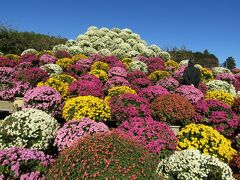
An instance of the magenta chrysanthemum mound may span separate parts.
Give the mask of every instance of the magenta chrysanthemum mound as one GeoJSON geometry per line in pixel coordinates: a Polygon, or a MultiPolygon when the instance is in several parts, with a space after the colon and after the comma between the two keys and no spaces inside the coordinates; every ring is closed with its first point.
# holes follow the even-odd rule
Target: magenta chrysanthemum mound
{"type": "Polygon", "coordinates": [[[144,98],[148,100],[150,103],[157,97],[161,95],[169,94],[168,90],[167,89],[163,87],[158,85],[153,85],[155,86],[151,86],[141,89],[143,90],[140,90],[138,94],[139,96],[144,98]]]}

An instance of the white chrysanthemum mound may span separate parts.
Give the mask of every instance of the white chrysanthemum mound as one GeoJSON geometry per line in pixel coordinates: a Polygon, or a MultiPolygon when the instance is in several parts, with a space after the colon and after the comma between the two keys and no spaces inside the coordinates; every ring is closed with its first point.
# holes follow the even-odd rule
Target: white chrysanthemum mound
{"type": "Polygon", "coordinates": [[[130,58],[135,57],[138,55],[142,55],[148,57],[162,57],[166,61],[170,59],[170,53],[163,51],[161,51],[159,47],[155,45],[148,46],[146,42],[143,40],[141,38],[138,34],[134,33],[129,29],[121,29],[115,28],[111,29],[105,28],[99,28],[92,26],[88,28],[87,33],[79,35],[75,40],[69,40],[64,44],[54,46],[53,51],[57,51],[61,50],[68,51],[72,55],[82,53],[88,55],[94,54],[98,53],[105,56],[114,55],[121,59],[125,57],[129,57],[130,58]]]}
{"type": "Polygon", "coordinates": [[[0,52],[0,56],[4,56],[4,53],[0,52]]]}
{"type": "Polygon", "coordinates": [[[51,76],[58,75],[63,73],[63,71],[62,67],[58,66],[60,65],[54,64],[46,64],[40,67],[40,68],[44,70],[51,76]]]}
{"type": "Polygon", "coordinates": [[[187,149],[189,150],[177,151],[172,155],[168,158],[161,161],[158,166],[157,171],[157,173],[162,175],[171,180],[199,180],[205,178],[212,178],[222,180],[234,180],[231,169],[230,168],[227,164],[214,157],[205,155],[200,153],[200,151],[192,149],[187,149]]]}
{"type": "Polygon", "coordinates": [[[43,111],[35,109],[24,109],[26,110],[16,112],[6,117],[4,120],[0,121],[0,150],[6,149],[12,147],[21,147],[33,149],[44,150],[48,148],[50,144],[54,137],[55,133],[59,127],[56,119],[55,119],[43,111]]]}
{"type": "Polygon", "coordinates": [[[216,76],[221,73],[232,73],[229,69],[222,67],[213,67],[212,70],[214,76],[216,76]]]}
{"type": "Polygon", "coordinates": [[[22,57],[22,55],[31,54],[37,54],[39,52],[37,50],[33,49],[28,49],[24,50],[21,54],[22,57]]]}
{"type": "Polygon", "coordinates": [[[209,91],[220,90],[222,90],[226,92],[231,94],[231,95],[235,97],[236,95],[236,91],[235,87],[231,84],[228,83],[228,82],[220,80],[211,80],[213,81],[208,81],[210,82],[206,83],[206,87],[207,86],[209,91]]]}
{"type": "MultiPolygon", "coordinates": [[[[179,65],[182,66],[182,65],[187,66],[189,61],[190,60],[184,60],[180,61],[179,65]]],[[[203,67],[199,64],[195,64],[194,66],[199,69],[201,69],[203,67]]]]}

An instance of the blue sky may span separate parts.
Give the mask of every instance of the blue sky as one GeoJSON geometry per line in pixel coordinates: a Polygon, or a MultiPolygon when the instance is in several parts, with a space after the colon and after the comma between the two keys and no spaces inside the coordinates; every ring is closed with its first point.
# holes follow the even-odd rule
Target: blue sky
{"type": "Polygon", "coordinates": [[[8,24],[20,31],[30,31],[64,37],[70,39],[74,39],[80,34],[84,34],[89,26],[106,27],[111,28],[115,27],[124,28],[130,28],[150,44],[156,44],[162,48],[184,47],[194,51],[202,51],[207,49],[218,57],[221,64],[227,57],[231,56],[235,58],[238,67],[240,67],[240,0],[172,0],[123,0],[119,1],[109,0],[70,0],[66,1],[56,0],[43,0],[39,1],[27,0],[5,0],[1,2],[0,21],[8,24]]]}

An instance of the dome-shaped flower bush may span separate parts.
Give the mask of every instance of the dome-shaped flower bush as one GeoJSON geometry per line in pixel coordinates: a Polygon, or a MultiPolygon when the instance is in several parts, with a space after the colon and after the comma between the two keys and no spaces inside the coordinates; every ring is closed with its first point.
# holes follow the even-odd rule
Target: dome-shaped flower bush
{"type": "Polygon", "coordinates": [[[170,60],[166,61],[164,65],[165,65],[166,69],[168,69],[172,71],[174,71],[178,69],[179,65],[178,63],[173,60],[170,60]]]}
{"type": "Polygon", "coordinates": [[[225,163],[216,158],[202,154],[200,151],[193,149],[188,149],[181,151],[177,151],[172,155],[166,159],[162,160],[159,164],[157,170],[158,173],[165,176],[165,178],[170,179],[179,180],[208,179],[223,179],[234,180],[231,168],[225,163]]]}
{"type": "Polygon", "coordinates": [[[189,85],[183,85],[179,87],[175,90],[175,93],[180,95],[184,97],[190,101],[191,103],[195,103],[204,97],[203,93],[198,89],[193,86],[189,85]]]}
{"type": "Polygon", "coordinates": [[[221,73],[230,73],[232,72],[228,69],[224,67],[213,67],[212,70],[214,76],[216,76],[221,73]]]}
{"type": "Polygon", "coordinates": [[[151,115],[151,111],[149,102],[145,99],[134,94],[130,94],[128,93],[126,94],[122,94],[119,96],[113,96],[110,100],[110,105],[112,113],[112,121],[116,121],[118,123],[116,124],[120,124],[124,121],[134,117],[150,117],[151,115]]]}
{"type": "Polygon", "coordinates": [[[137,70],[135,70],[131,72],[128,72],[127,76],[127,80],[130,82],[131,82],[135,79],[140,78],[147,78],[147,76],[144,72],[137,70]]]}
{"type": "Polygon", "coordinates": [[[90,74],[86,74],[82,75],[79,79],[80,80],[87,80],[93,82],[99,86],[99,87],[103,87],[103,84],[101,80],[95,76],[90,74]]]}
{"type": "Polygon", "coordinates": [[[228,82],[230,84],[234,84],[232,83],[236,81],[236,80],[235,76],[231,73],[221,73],[217,75],[216,78],[218,80],[220,80],[228,82]]]}
{"type": "Polygon", "coordinates": [[[106,72],[108,72],[110,68],[108,64],[104,62],[98,61],[96,62],[94,62],[91,66],[91,70],[102,70],[106,72]]]}
{"type": "Polygon", "coordinates": [[[182,82],[183,78],[183,73],[186,67],[187,66],[182,66],[184,65],[180,66],[175,72],[174,70],[173,77],[179,81],[180,82],[182,82]]]}
{"type": "Polygon", "coordinates": [[[215,100],[199,100],[195,105],[196,111],[198,114],[196,117],[198,123],[203,123],[211,126],[222,134],[227,137],[229,137],[233,136],[238,128],[239,123],[240,123],[239,119],[235,113],[231,110],[231,107],[226,104],[219,102],[221,101],[215,100]]]}
{"type": "Polygon", "coordinates": [[[32,49],[27,49],[22,52],[21,55],[21,56],[29,54],[37,54],[37,50],[30,48],[32,49]]]}
{"type": "Polygon", "coordinates": [[[54,76],[60,74],[64,73],[63,72],[63,70],[59,65],[55,64],[46,64],[40,67],[40,68],[47,72],[49,76],[54,76]]]}
{"type": "Polygon", "coordinates": [[[138,70],[143,72],[147,74],[148,73],[148,69],[147,65],[143,62],[139,61],[134,61],[130,63],[128,68],[130,72],[131,71],[138,70]]]}
{"type": "Polygon", "coordinates": [[[117,129],[123,132],[129,136],[132,137],[138,142],[147,148],[150,152],[154,153],[160,157],[163,158],[169,155],[176,149],[177,143],[177,139],[174,133],[170,127],[164,123],[156,121],[155,121],[150,117],[143,118],[137,117],[133,117],[135,118],[131,118],[127,121],[124,121],[117,129]]]}
{"type": "Polygon", "coordinates": [[[0,167],[1,165],[0,174],[0,178],[3,179],[40,179],[44,178],[44,174],[47,170],[48,166],[53,162],[52,157],[48,155],[45,155],[44,152],[40,151],[23,148],[15,147],[14,147],[4,150],[0,150],[0,167]]]}
{"type": "Polygon", "coordinates": [[[201,81],[206,82],[211,81],[209,80],[213,80],[214,77],[212,71],[209,69],[205,68],[201,68],[200,70],[201,74],[201,81]]]}
{"type": "Polygon", "coordinates": [[[8,116],[0,122],[1,127],[0,130],[0,149],[6,149],[12,147],[23,147],[27,148],[43,150],[47,149],[50,145],[52,139],[53,139],[54,135],[58,128],[58,124],[56,120],[45,112],[37,109],[27,109],[20,111],[18,111],[8,116]]]}
{"type": "Polygon", "coordinates": [[[59,92],[52,88],[47,86],[40,86],[42,87],[37,87],[28,91],[24,94],[24,108],[31,108],[38,109],[42,110],[55,117],[55,116],[59,116],[61,113],[61,106],[62,102],[61,95],[59,92]]]}
{"type": "Polygon", "coordinates": [[[175,94],[165,94],[167,95],[162,95],[156,98],[151,104],[151,108],[153,111],[153,116],[155,120],[166,122],[169,124],[174,125],[183,125],[192,122],[192,120],[195,116],[195,109],[193,105],[185,98],[179,95],[175,94]]]}
{"type": "Polygon", "coordinates": [[[227,92],[225,93],[230,93],[231,95],[235,97],[236,95],[236,91],[233,85],[226,82],[227,81],[217,80],[214,80],[210,81],[207,83],[206,84],[208,88],[209,91],[219,90],[219,91],[221,90],[227,92]]]}
{"type": "Polygon", "coordinates": [[[234,100],[232,107],[233,111],[239,115],[240,115],[240,97],[239,97],[235,99],[234,100]]]}
{"type": "Polygon", "coordinates": [[[0,67],[9,67],[13,68],[14,67],[18,64],[16,60],[9,59],[4,57],[0,57],[0,67]]]}
{"type": "Polygon", "coordinates": [[[167,61],[171,59],[171,55],[166,51],[162,51],[158,53],[158,56],[162,58],[163,59],[165,60],[163,61],[167,61]]]}
{"type": "Polygon", "coordinates": [[[67,100],[63,108],[63,117],[68,121],[74,119],[79,119],[85,117],[87,117],[93,120],[98,121],[105,121],[110,119],[111,114],[110,107],[101,99],[97,97],[91,96],[80,96],[78,97],[72,98],[67,100]]]}
{"type": "Polygon", "coordinates": [[[100,86],[94,82],[87,80],[81,80],[81,79],[75,82],[71,83],[68,89],[68,94],[70,97],[83,96],[87,96],[89,95],[97,97],[103,97],[103,95],[102,86],[100,86]]]}
{"type": "Polygon", "coordinates": [[[60,66],[62,69],[66,69],[69,65],[71,65],[75,63],[73,59],[69,58],[60,58],[62,59],[58,59],[56,62],[56,64],[60,66]]]}
{"type": "Polygon", "coordinates": [[[167,89],[163,87],[158,85],[153,85],[155,86],[151,86],[141,89],[141,91],[139,91],[138,95],[141,97],[145,98],[149,102],[151,103],[154,99],[161,95],[169,94],[169,93],[167,89]]]}
{"type": "Polygon", "coordinates": [[[47,72],[39,68],[28,68],[30,69],[26,69],[22,71],[18,71],[16,75],[16,79],[23,82],[27,82],[31,84],[32,86],[36,86],[38,83],[39,82],[40,82],[48,78],[49,76],[47,72]]]}
{"type": "Polygon", "coordinates": [[[179,85],[178,79],[177,81],[175,78],[169,77],[165,77],[167,78],[164,78],[156,82],[156,85],[159,85],[167,89],[168,91],[173,92],[179,85]]]}
{"type": "Polygon", "coordinates": [[[108,96],[110,97],[117,96],[121,96],[119,95],[129,93],[133,94],[136,94],[136,91],[131,88],[127,86],[116,86],[118,87],[113,87],[108,90],[108,96]]]}
{"type": "Polygon", "coordinates": [[[205,100],[206,99],[218,100],[231,106],[232,105],[234,101],[234,97],[232,96],[233,95],[222,90],[211,90],[213,91],[208,91],[205,96],[205,100]]]}
{"type": "Polygon", "coordinates": [[[108,72],[108,76],[110,77],[117,76],[126,78],[127,76],[127,72],[124,68],[120,67],[112,67],[108,72]]]}
{"type": "Polygon", "coordinates": [[[137,144],[131,140],[126,138],[122,135],[115,132],[103,134],[97,134],[93,136],[88,136],[78,141],[76,144],[62,152],[55,161],[50,168],[48,173],[46,177],[48,179],[56,179],[60,178],[73,179],[118,179],[135,179],[139,178],[148,179],[153,179],[158,178],[155,176],[156,172],[156,165],[157,165],[155,157],[149,154],[145,148],[137,144]]]}
{"type": "Polygon", "coordinates": [[[216,130],[215,131],[212,127],[201,124],[190,124],[181,129],[181,130],[178,134],[178,149],[182,150],[185,149],[190,149],[194,148],[198,150],[206,155],[210,155],[216,157],[225,162],[229,162],[233,157],[236,153],[236,149],[235,151],[231,146],[231,142],[222,135],[216,130]]]}
{"type": "Polygon", "coordinates": [[[30,63],[34,66],[38,66],[39,62],[39,58],[34,54],[24,54],[26,55],[21,55],[18,62],[20,63],[24,63],[22,62],[26,63],[26,62],[30,63]]]}
{"type": "Polygon", "coordinates": [[[39,59],[41,64],[54,64],[57,60],[57,58],[53,56],[48,54],[46,54],[42,55],[39,59]]]}
{"type": "Polygon", "coordinates": [[[101,122],[96,122],[88,118],[80,118],[82,119],[69,121],[68,122],[64,124],[64,126],[57,131],[55,136],[54,145],[56,145],[57,146],[59,151],[61,151],[68,147],[69,147],[72,145],[81,138],[85,137],[87,135],[92,135],[98,133],[104,133],[109,131],[108,127],[103,123],[101,122]]]}
{"type": "Polygon", "coordinates": [[[71,56],[67,51],[63,50],[56,50],[58,51],[54,51],[54,56],[59,59],[66,58],[71,58],[71,56]]]}
{"type": "Polygon", "coordinates": [[[155,83],[160,80],[167,77],[170,77],[171,75],[169,72],[165,71],[158,70],[153,72],[148,76],[149,79],[155,83]]]}
{"type": "Polygon", "coordinates": [[[7,67],[0,67],[0,83],[12,83],[16,72],[15,71],[13,68],[7,67]]]}
{"type": "Polygon", "coordinates": [[[107,91],[111,88],[113,87],[120,86],[129,86],[129,82],[124,78],[119,76],[114,76],[109,79],[108,80],[105,84],[104,86],[104,90],[107,91]]]}
{"type": "Polygon", "coordinates": [[[131,88],[135,90],[137,92],[138,92],[142,89],[150,86],[154,84],[147,78],[136,78],[138,79],[133,79],[135,80],[131,81],[130,87],[131,85],[131,88]]]}
{"type": "Polygon", "coordinates": [[[106,82],[108,80],[108,76],[106,72],[102,70],[101,70],[96,69],[92,70],[88,73],[95,76],[101,80],[102,82],[106,82]]]}

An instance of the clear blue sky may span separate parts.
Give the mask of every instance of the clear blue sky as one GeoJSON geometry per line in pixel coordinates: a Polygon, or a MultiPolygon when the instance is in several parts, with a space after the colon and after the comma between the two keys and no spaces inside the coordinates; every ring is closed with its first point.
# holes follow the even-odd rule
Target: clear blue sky
{"type": "Polygon", "coordinates": [[[31,0],[4,0],[1,2],[0,21],[8,24],[20,31],[30,31],[64,37],[70,39],[74,39],[80,34],[85,33],[89,26],[106,27],[111,28],[115,27],[124,28],[129,28],[139,35],[150,44],[156,44],[162,48],[167,48],[180,47],[184,46],[188,49],[195,51],[202,51],[207,49],[218,57],[221,64],[227,57],[231,56],[235,58],[238,67],[240,67],[240,0],[152,0],[120,0],[116,1],[112,0],[70,0],[66,1],[56,0],[41,0],[37,1],[31,0]]]}

